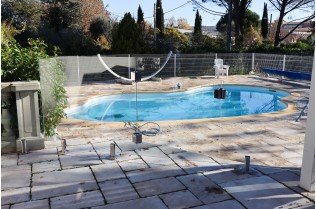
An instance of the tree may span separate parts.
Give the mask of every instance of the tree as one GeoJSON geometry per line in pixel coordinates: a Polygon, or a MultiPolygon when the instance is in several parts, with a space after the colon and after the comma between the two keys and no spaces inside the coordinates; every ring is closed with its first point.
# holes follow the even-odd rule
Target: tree
{"type": "Polygon", "coordinates": [[[105,34],[107,29],[107,25],[104,19],[104,17],[98,17],[96,18],[92,21],[90,25],[89,30],[93,38],[96,39],[102,35],[104,35],[105,34]]]}
{"type": "Polygon", "coordinates": [[[177,27],[180,29],[191,29],[191,27],[187,20],[187,19],[180,17],[177,19],[177,27]]]}
{"type": "Polygon", "coordinates": [[[80,0],[52,0],[52,1],[48,6],[47,13],[45,17],[46,20],[51,27],[59,34],[60,30],[64,28],[68,28],[73,26],[76,25],[80,25],[80,23],[82,19],[81,7],[80,0]]]}
{"type": "MultiPolygon", "coordinates": [[[[244,29],[244,32],[246,32],[252,27],[256,29],[258,28],[260,23],[259,20],[259,15],[254,12],[253,12],[249,9],[247,9],[245,15],[245,19],[243,25],[244,29]]],[[[216,27],[217,30],[223,33],[226,32],[226,27],[228,19],[228,14],[225,14],[225,15],[221,17],[219,21],[217,22],[216,27]]],[[[233,28],[235,26],[235,22],[233,20],[232,24],[233,28]]]]}
{"type": "Polygon", "coordinates": [[[261,34],[264,39],[267,39],[269,27],[268,20],[268,14],[267,7],[267,3],[264,3],[264,7],[261,23],[261,34]]]}
{"type": "Polygon", "coordinates": [[[113,28],[112,35],[112,51],[115,53],[142,53],[144,48],[145,48],[145,43],[140,26],[137,24],[133,18],[130,13],[126,13],[121,21],[113,28]]]}
{"type": "Polygon", "coordinates": [[[176,26],[176,20],[173,16],[167,20],[167,22],[166,27],[171,28],[172,28],[176,26]]]}
{"type": "Polygon", "coordinates": [[[160,32],[162,32],[164,28],[164,16],[161,0],[157,0],[156,5],[156,28],[158,28],[160,32]]]}
{"type": "Polygon", "coordinates": [[[216,4],[221,7],[225,7],[228,11],[228,3],[231,1],[232,3],[232,20],[234,23],[234,32],[236,40],[236,45],[238,46],[242,46],[243,40],[243,36],[245,33],[244,23],[246,19],[246,13],[247,9],[251,3],[252,1],[253,0],[202,0],[202,2],[208,2],[210,1],[216,4]]]}
{"type": "Polygon", "coordinates": [[[198,36],[202,35],[202,19],[201,15],[200,15],[198,10],[197,9],[195,20],[194,30],[193,34],[194,36],[198,36]]]}
{"type": "Polygon", "coordinates": [[[304,23],[315,18],[314,4],[314,0],[269,0],[269,1],[279,12],[279,16],[276,28],[276,31],[274,41],[274,47],[279,46],[280,42],[281,42],[294,32],[296,28],[297,28],[304,23]],[[301,21],[282,37],[281,36],[280,31],[281,33],[281,29],[285,16],[294,11],[300,9],[307,9],[309,8],[313,8],[310,14],[304,17],[305,18],[300,18],[301,21]]]}
{"type": "Polygon", "coordinates": [[[1,15],[2,21],[9,22],[17,29],[21,31],[15,35],[16,40],[23,46],[28,46],[28,38],[36,38],[38,35],[38,31],[41,24],[41,20],[44,14],[42,5],[40,2],[33,0],[18,0],[20,1],[12,0],[1,0],[1,15]]]}
{"type": "Polygon", "coordinates": [[[107,14],[102,0],[81,0],[80,7],[81,5],[81,11],[82,23],[82,27],[85,32],[88,32],[90,27],[90,25],[93,21],[99,17],[100,17],[105,20],[105,19],[109,19],[108,15],[107,14]]]}
{"type": "Polygon", "coordinates": [[[144,14],[139,4],[138,11],[137,22],[138,24],[142,24],[144,21],[144,14]]]}

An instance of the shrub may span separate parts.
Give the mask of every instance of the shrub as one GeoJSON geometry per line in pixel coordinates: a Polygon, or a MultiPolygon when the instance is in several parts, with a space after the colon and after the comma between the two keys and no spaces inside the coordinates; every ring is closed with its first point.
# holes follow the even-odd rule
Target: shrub
{"type": "MultiPolygon", "coordinates": [[[[39,60],[48,58],[47,51],[47,46],[43,41],[31,39],[28,40],[28,47],[22,47],[14,38],[14,34],[17,32],[14,28],[7,24],[3,23],[1,26],[2,30],[1,36],[2,40],[1,47],[1,63],[2,67],[1,74],[2,81],[10,82],[13,81],[19,81],[40,80],[39,65],[39,60]]],[[[60,64],[56,65],[52,65],[52,71],[57,75],[52,89],[53,95],[55,99],[55,107],[51,112],[46,115],[41,114],[46,120],[42,127],[45,135],[50,136],[54,134],[54,130],[57,126],[60,121],[65,115],[63,109],[66,107],[67,99],[65,90],[63,86],[63,72],[60,64]]],[[[12,112],[16,112],[16,109],[11,108],[12,112]]],[[[53,51],[57,52],[57,48],[53,51]]]]}

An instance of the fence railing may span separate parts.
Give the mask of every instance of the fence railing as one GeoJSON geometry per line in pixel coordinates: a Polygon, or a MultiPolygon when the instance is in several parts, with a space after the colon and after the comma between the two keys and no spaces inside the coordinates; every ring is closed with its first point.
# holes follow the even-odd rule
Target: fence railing
{"type": "MultiPolygon", "coordinates": [[[[245,53],[210,53],[206,54],[173,54],[172,56],[164,68],[157,76],[165,78],[167,77],[198,76],[213,75],[215,74],[213,66],[215,58],[223,59],[225,65],[230,65],[229,74],[247,74],[251,71],[260,72],[262,68],[273,68],[287,71],[308,72],[312,72],[313,56],[307,56],[282,55],[274,54],[245,53]]],[[[62,56],[58,58],[64,66],[66,77],[66,85],[79,85],[97,82],[103,82],[114,79],[115,77],[106,71],[96,56],[62,56]]],[[[166,54],[124,54],[120,55],[114,55],[102,56],[105,63],[118,74],[129,78],[129,73],[135,69],[140,70],[144,76],[149,75],[157,70],[166,58],[166,54]]]]}

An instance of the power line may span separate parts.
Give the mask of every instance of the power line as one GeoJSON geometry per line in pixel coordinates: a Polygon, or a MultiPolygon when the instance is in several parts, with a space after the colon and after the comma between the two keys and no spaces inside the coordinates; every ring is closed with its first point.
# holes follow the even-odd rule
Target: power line
{"type": "MultiPolygon", "coordinates": [[[[186,3],[174,8],[163,13],[163,14],[167,14],[168,13],[176,10],[183,7],[188,4],[192,2],[189,1],[187,2],[186,3]]],[[[145,19],[149,19],[154,17],[152,16],[148,16],[148,17],[143,18],[145,19]]]]}
{"type": "Polygon", "coordinates": [[[205,12],[209,13],[209,14],[221,16],[226,14],[225,13],[212,10],[205,7],[199,3],[195,0],[191,0],[192,4],[193,3],[205,12]]]}

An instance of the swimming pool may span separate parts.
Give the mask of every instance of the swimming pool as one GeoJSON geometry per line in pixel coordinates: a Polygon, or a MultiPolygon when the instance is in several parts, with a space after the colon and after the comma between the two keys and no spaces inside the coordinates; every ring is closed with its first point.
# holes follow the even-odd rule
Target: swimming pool
{"type": "Polygon", "coordinates": [[[123,94],[106,96],[92,99],[80,106],[66,110],[67,116],[71,118],[96,121],[152,121],[175,120],[195,119],[238,116],[245,115],[259,114],[278,111],[286,108],[287,106],[284,102],[280,101],[280,98],[288,96],[287,92],[278,90],[252,86],[238,85],[222,85],[227,91],[225,100],[214,99],[214,89],[220,86],[203,87],[182,92],[158,93],[138,93],[138,100],[137,104],[138,114],[136,118],[136,107],[135,94],[123,94]]]}

